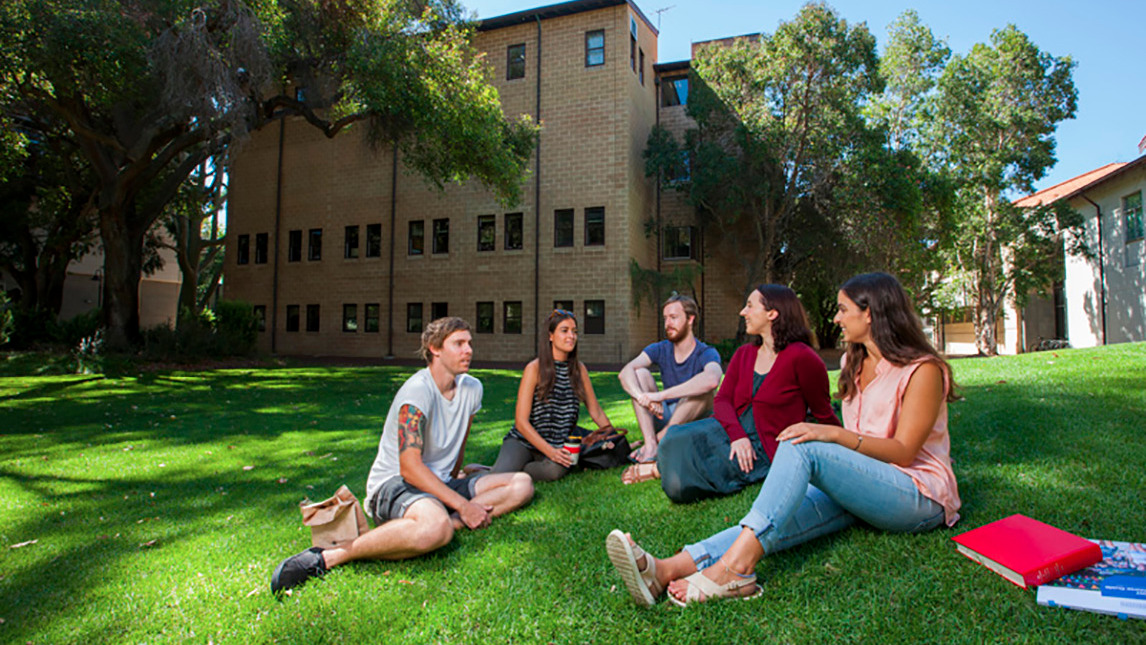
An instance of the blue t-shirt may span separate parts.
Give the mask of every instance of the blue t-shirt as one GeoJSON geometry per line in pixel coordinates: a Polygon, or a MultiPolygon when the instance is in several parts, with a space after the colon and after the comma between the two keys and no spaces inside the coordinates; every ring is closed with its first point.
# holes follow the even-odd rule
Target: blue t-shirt
{"type": "MultiPolygon", "coordinates": [[[[689,380],[701,372],[708,363],[715,362],[717,366],[721,364],[719,353],[713,348],[698,340],[692,352],[683,362],[677,363],[675,359],[672,341],[663,340],[646,346],[643,352],[651,361],[659,367],[663,386],[667,389],[689,380]]],[[[678,399],[664,400],[665,404],[674,404],[678,399]]]]}

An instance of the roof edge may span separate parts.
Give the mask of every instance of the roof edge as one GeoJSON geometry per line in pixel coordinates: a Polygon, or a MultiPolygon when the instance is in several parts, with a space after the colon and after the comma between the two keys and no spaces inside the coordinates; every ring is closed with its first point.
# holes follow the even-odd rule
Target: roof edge
{"type": "Polygon", "coordinates": [[[584,12],[624,5],[628,5],[633,11],[641,19],[654,35],[659,36],[659,31],[648,18],[632,0],[570,0],[572,1],[537,7],[476,21],[477,31],[486,31],[529,23],[539,20],[544,20],[566,16],[584,12]]]}

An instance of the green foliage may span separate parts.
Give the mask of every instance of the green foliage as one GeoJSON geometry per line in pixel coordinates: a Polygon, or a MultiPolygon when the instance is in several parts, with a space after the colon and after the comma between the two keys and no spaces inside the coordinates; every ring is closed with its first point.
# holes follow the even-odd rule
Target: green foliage
{"type": "Polygon", "coordinates": [[[703,271],[703,267],[694,264],[675,266],[670,272],[662,272],[642,268],[635,259],[630,259],[630,278],[632,286],[632,306],[638,315],[643,304],[647,304],[654,310],[659,310],[662,302],[672,293],[686,293],[696,298],[695,281],[703,271]]]}
{"type": "Polygon", "coordinates": [[[12,309],[12,305],[5,290],[0,289],[0,346],[7,345],[11,337],[14,330],[14,315],[12,309]]]}
{"type": "Polygon", "coordinates": [[[257,319],[250,304],[245,302],[221,300],[215,310],[207,309],[197,313],[187,310],[181,312],[178,328],[162,325],[144,330],[143,358],[155,361],[188,361],[236,356],[247,356],[253,354],[257,337],[257,319]]]}
{"type": "MultiPolygon", "coordinates": [[[[377,447],[382,418],[412,367],[297,367],[131,373],[117,377],[19,375],[7,367],[20,358],[0,361],[0,505],[9,510],[0,526],[4,557],[3,604],[4,642],[271,642],[516,643],[909,642],[1141,643],[1142,622],[1036,605],[1034,596],[957,553],[950,537],[1016,512],[1088,537],[1143,541],[1146,511],[1139,498],[1146,485],[1146,447],[1141,440],[1141,410],[1146,408],[1146,346],[1142,343],[953,362],[965,399],[949,406],[952,452],[963,504],[960,524],[919,535],[893,535],[861,526],[767,557],[757,570],[766,597],[750,602],[718,602],[681,611],[663,601],[649,610],[634,606],[605,556],[603,538],[613,527],[629,531],[658,557],[736,523],[759,489],[686,506],[669,503],[657,483],[621,486],[618,470],[576,473],[558,482],[538,484],[533,503],[479,531],[459,531],[451,544],[431,555],[401,562],[366,562],[343,566],[278,602],[269,593],[269,576],[280,560],[311,545],[296,506],[302,498],[323,499],[345,482],[360,496],[377,447]]],[[[511,420],[520,371],[476,370],[486,392],[468,443],[466,461],[492,463],[511,420]]],[[[631,406],[613,373],[593,373],[593,383],[605,411],[617,426],[634,428],[631,406]]]]}

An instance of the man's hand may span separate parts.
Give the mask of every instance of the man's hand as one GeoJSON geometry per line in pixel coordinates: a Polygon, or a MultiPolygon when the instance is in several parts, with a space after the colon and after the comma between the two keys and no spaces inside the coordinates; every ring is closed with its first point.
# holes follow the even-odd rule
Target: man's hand
{"type": "Polygon", "coordinates": [[[732,441],[729,457],[730,460],[736,460],[742,472],[747,473],[751,472],[757,457],[751,444],[750,438],[745,437],[732,441]]]}
{"type": "Polygon", "coordinates": [[[458,509],[459,516],[464,524],[471,530],[475,530],[487,527],[490,523],[492,518],[490,514],[493,510],[493,506],[478,504],[468,501],[458,509]]]}

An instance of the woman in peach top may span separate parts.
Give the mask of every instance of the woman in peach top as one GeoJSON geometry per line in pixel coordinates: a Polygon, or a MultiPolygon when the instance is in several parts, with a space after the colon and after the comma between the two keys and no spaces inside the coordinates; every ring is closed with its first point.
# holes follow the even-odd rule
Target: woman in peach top
{"type": "Polygon", "coordinates": [[[879,272],[855,276],[840,288],[836,321],[848,346],[839,381],[844,427],[801,422],[782,430],[771,470],[751,508],[739,524],[685,548],[676,555],[662,561],[647,554],[625,534],[615,529],[605,541],[609,555],[635,601],[650,606],[667,587],[670,600],[679,605],[721,597],[749,597],[759,594],[754,570],[761,557],[848,527],[858,520],[885,531],[918,532],[957,522],[960,499],[951,466],[947,428],[947,402],[954,399],[950,367],[928,341],[906,293],[894,277],[879,272]]]}

